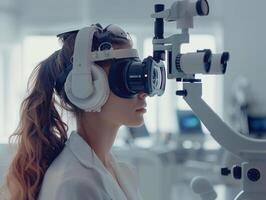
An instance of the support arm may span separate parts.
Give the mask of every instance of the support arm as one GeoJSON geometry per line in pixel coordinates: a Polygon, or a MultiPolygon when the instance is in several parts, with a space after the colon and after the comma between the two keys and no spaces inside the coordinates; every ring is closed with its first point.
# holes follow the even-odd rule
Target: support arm
{"type": "Polygon", "coordinates": [[[236,132],[223,121],[206,103],[201,97],[202,93],[202,83],[183,83],[183,90],[185,90],[187,94],[184,99],[207,128],[210,132],[214,139],[225,148],[229,151],[238,156],[248,161],[256,159],[262,160],[266,160],[266,140],[259,140],[247,137],[241,134],[236,132]]]}

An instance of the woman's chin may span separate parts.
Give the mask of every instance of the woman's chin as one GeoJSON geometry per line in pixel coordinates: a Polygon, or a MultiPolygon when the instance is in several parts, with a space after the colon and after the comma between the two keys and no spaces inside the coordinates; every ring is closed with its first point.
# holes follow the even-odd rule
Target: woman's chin
{"type": "Polygon", "coordinates": [[[126,126],[134,127],[138,127],[144,124],[144,120],[143,117],[141,118],[139,118],[126,124],[126,126]]]}

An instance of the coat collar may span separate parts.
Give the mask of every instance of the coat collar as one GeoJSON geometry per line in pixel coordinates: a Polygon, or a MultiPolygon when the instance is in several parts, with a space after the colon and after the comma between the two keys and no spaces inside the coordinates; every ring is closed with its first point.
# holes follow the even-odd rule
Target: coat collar
{"type": "Polygon", "coordinates": [[[80,135],[76,131],[72,131],[69,138],[66,143],[66,145],[71,151],[81,164],[88,168],[90,168],[94,167],[96,163],[95,162],[96,157],[97,157],[92,149],[80,135]]]}
{"type": "Polygon", "coordinates": [[[94,151],[86,141],[81,137],[77,131],[72,131],[68,140],[67,139],[66,145],[74,155],[79,161],[81,164],[87,168],[96,168],[101,171],[108,174],[107,170],[104,166],[102,162],[98,157],[94,151]]]}
{"type": "MultiPolygon", "coordinates": [[[[81,164],[87,168],[96,168],[107,174],[108,174],[107,170],[96,154],[93,150],[81,136],[79,135],[77,131],[72,131],[70,136],[66,143],[66,145],[74,155],[79,161],[81,164]]],[[[111,153],[112,165],[116,173],[122,188],[125,193],[124,193],[127,197],[127,199],[141,199],[138,195],[137,187],[135,179],[136,175],[132,173],[128,166],[127,166],[123,163],[117,163],[115,158],[111,153]]],[[[110,173],[109,176],[111,177],[110,173]]]]}

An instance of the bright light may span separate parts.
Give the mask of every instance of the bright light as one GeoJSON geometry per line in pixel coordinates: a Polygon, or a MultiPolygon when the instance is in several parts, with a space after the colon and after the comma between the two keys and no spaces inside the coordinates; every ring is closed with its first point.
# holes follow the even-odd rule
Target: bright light
{"type": "Polygon", "coordinates": [[[29,36],[24,39],[23,44],[23,77],[24,85],[25,85],[31,73],[35,66],[42,61],[52,54],[52,53],[60,48],[60,45],[56,36],[29,36]]]}
{"type": "MultiPolygon", "coordinates": [[[[3,99],[4,95],[4,79],[5,81],[4,76],[4,66],[3,57],[1,53],[0,56],[0,97],[1,95],[0,102],[0,124],[4,125],[4,97],[3,99]]],[[[0,138],[1,136],[2,135],[3,135],[2,131],[4,131],[4,127],[3,127],[1,128],[0,129],[0,138]]]]}

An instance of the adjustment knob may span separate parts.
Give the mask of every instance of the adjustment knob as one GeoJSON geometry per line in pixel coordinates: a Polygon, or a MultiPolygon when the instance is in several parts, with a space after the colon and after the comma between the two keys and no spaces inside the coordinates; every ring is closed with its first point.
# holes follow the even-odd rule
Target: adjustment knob
{"type": "Polygon", "coordinates": [[[253,169],[249,169],[247,173],[247,175],[250,180],[254,182],[258,181],[260,178],[260,171],[258,169],[252,168],[253,169]]]}
{"type": "Polygon", "coordinates": [[[177,92],[176,90],[176,95],[181,96],[187,96],[187,91],[185,90],[178,90],[177,92]]]}
{"type": "Polygon", "coordinates": [[[242,168],[239,166],[234,166],[233,169],[233,177],[236,179],[241,179],[242,177],[242,168]]]}
{"type": "Polygon", "coordinates": [[[221,168],[221,175],[224,176],[229,176],[227,175],[231,174],[231,170],[230,169],[226,167],[227,168],[221,168]]]}

